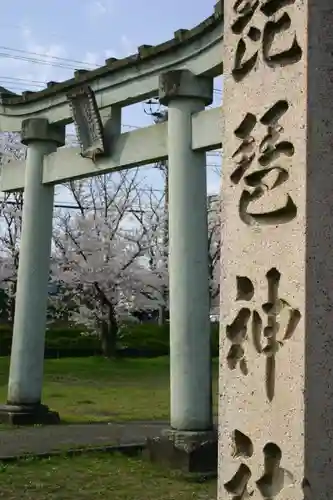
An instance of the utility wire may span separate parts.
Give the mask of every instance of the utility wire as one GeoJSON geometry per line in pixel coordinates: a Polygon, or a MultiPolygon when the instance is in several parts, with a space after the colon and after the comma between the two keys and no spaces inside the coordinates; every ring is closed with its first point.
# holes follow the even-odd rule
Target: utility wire
{"type": "MultiPolygon", "coordinates": [[[[89,207],[83,206],[85,207],[80,207],[79,205],[72,205],[64,203],[59,202],[54,204],[54,208],[62,208],[72,210],[81,210],[81,208],[85,209],[86,211],[89,207]]],[[[138,208],[134,208],[126,210],[124,211],[127,213],[149,213],[153,212],[153,210],[148,208],[144,209],[137,207],[138,208]]],[[[13,200],[8,200],[0,199],[0,203],[12,205],[16,205],[19,203],[13,200]]],[[[218,196],[214,194],[207,194],[207,198],[210,198],[212,196],[218,196]]],[[[98,209],[102,210],[105,208],[101,206],[102,207],[96,207],[98,211],[98,209]]]]}
{"type": "MultiPolygon", "coordinates": [[[[73,66],[74,69],[77,69],[75,65],[78,64],[84,66],[91,66],[96,69],[102,65],[100,65],[79,60],[44,54],[36,52],[13,48],[5,46],[0,46],[0,50],[5,50],[13,52],[17,52],[21,54],[26,54],[36,56],[43,59],[37,59],[24,56],[24,60],[28,60],[31,59],[31,62],[43,64],[43,63],[47,63],[57,68],[57,63],[53,62],[52,60],[62,62],[58,67],[64,68],[63,63],[66,63],[66,68],[70,69],[68,65],[73,66]],[[46,59],[45,61],[42,60],[46,59]]],[[[0,52],[0,57],[6,57],[16,59],[21,57],[14,54],[8,54],[0,52]]],[[[222,93],[221,89],[214,88],[214,92],[218,93],[222,93]]],[[[47,82],[42,82],[34,81],[34,83],[45,83],[47,82]]],[[[1,78],[7,78],[5,77],[0,77],[1,78]]]]}
{"type": "Polygon", "coordinates": [[[83,65],[98,67],[98,65],[85,61],[81,61],[79,60],[66,58],[57,56],[49,55],[44,54],[36,52],[13,48],[5,46],[0,46],[0,50],[6,50],[19,53],[31,55],[38,56],[45,58],[53,59],[59,61],[78,64],[83,65]]]}
{"type": "Polygon", "coordinates": [[[45,86],[44,89],[41,85],[37,84],[29,84],[28,87],[22,87],[24,86],[18,84],[0,80],[0,85],[8,90],[14,90],[20,93],[28,91],[32,91],[35,92],[40,91],[45,89],[45,86]],[[33,87],[37,87],[33,89],[30,88],[33,87]]]}
{"type": "MultiPolygon", "coordinates": [[[[23,89],[23,90],[27,90],[23,87],[24,84],[30,85],[35,84],[33,85],[37,86],[37,84],[41,87],[45,86],[47,83],[46,81],[29,79],[19,78],[21,77],[4,76],[0,76],[0,81],[6,84],[6,83],[12,85],[11,81],[12,82],[16,84],[17,82],[20,86],[21,85],[23,89]]],[[[214,88],[214,93],[222,93],[222,89],[214,88]]],[[[75,67],[73,67],[73,69],[78,69],[75,67]]],[[[1,54],[0,52],[0,56],[1,58],[1,54]]]]}
{"type": "MultiPolygon", "coordinates": [[[[61,208],[76,209],[79,207],[75,205],[68,205],[64,203],[59,202],[59,204],[57,203],[54,204],[54,207],[57,208],[61,208]]],[[[0,203],[12,205],[17,205],[20,203],[18,202],[13,200],[9,200],[1,199],[0,197],[0,203]]]]}
{"type": "MultiPolygon", "coordinates": [[[[73,70],[78,69],[77,66],[73,65],[65,64],[55,63],[51,61],[34,58],[28,57],[27,56],[11,55],[6,53],[0,52],[0,58],[5,58],[9,59],[18,60],[35,64],[43,65],[48,66],[55,67],[63,69],[73,70]]],[[[83,68],[86,69],[88,68],[83,68]]]]}
{"type": "MultiPolygon", "coordinates": [[[[71,133],[67,133],[69,134],[66,134],[66,139],[70,141],[72,140],[74,145],[76,141],[78,145],[79,143],[76,134],[71,133]]],[[[220,151],[209,151],[205,154],[207,154],[207,156],[217,157],[221,157],[222,156],[222,152],[220,151]]],[[[134,125],[128,124],[122,124],[122,127],[130,128],[134,129],[138,129],[142,128],[142,127],[134,125]]],[[[144,165],[140,167],[141,168],[145,167],[144,166],[144,165]]],[[[150,164],[146,166],[150,167],[150,164]]],[[[0,131],[0,135],[1,137],[1,133],[0,131]]]]}
{"type": "MultiPolygon", "coordinates": [[[[148,188],[138,188],[138,192],[141,193],[161,193],[165,192],[165,190],[161,188],[150,188],[146,187],[148,188]]],[[[54,206],[58,208],[67,208],[76,207],[76,205],[74,206],[69,203],[71,202],[60,201],[56,202],[54,206]]],[[[14,200],[5,200],[4,198],[0,198],[0,203],[6,203],[14,205],[20,203],[14,200]]],[[[217,166],[219,165],[211,164],[207,164],[207,166],[217,166]]]]}
{"type": "MultiPolygon", "coordinates": [[[[51,60],[45,59],[45,57],[51,58],[52,56],[44,56],[40,54],[44,58],[44,60],[40,58],[38,59],[35,57],[22,56],[14,54],[10,54],[2,52],[0,52],[0,58],[6,58],[16,60],[21,60],[25,62],[30,62],[34,64],[44,65],[64,69],[74,70],[78,69],[77,64],[81,66],[86,66],[84,69],[92,70],[92,68],[87,67],[88,63],[78,61],[76,64],[68,63],[61,63],[61,61],[58,63],[51,60]]],[[[215,92],[219,93],[223,92],[219,89],[214,89],[215,92]]],[[[91,64],[95,68],[99,67],[99,65],[95,65],[91,64]]],[[[29,51],[20,51],[25,53],[29,51]]],[[[61,58],[65,60],[65,58],[61,58]]],[[[33,54],[35,53],[30,53],[33,54]]]]}
{"type": "Polygon", "coordinates": [[[19,82],[32,83],[37,83],[43,85],[47,83],[47,82],[40,80],[36,80],[23,78],[8,76],[0,76],[0,79],[3,80],[11,80],[19,82]]]}

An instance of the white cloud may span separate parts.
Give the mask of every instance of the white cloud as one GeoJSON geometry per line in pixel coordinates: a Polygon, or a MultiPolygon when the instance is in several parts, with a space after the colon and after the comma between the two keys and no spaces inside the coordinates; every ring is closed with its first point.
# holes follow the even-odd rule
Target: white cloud
{"type": "Polygon", "coordinates": [[[96,66],[104,64],[104,60],[102,63],[101,61],[101,57],[99,53],[87,51],[83,58],[83,60],[84,62],[92,66],[96,66]]]}
{"type": "Polygon", "coordinates": [[[86,14],[89,19],[96,19],[111,13],[113,9],[113,0],[94,0],[90,2],[89,2],[86,7],[86,14]]]}
{"type": "Polygon", "coordinates": [[[112,57],[120,59],[128,56],[133,54],[137,52],[137,48],[135,44],[128,36],[124,35],[122,35],[119,41],[117,49],[108,49],[104,51],[104,55],[105,59],[112,58],[112,57]]]}
{"type": "Polygon", "coordinates": [[[58,43],[42,44],[37,41],[29,27],[25,25],[20,33],[22,42],[17,44],[22,47],[22,51],[8,51],[8,57],[0,58],[0,72],[6,75],[7,80],[12,79],[8,84],[2,81],[1,85],[11,89],[15,92],[20,92],[25,89],[34,91],[39,90],[44,87],[43,83],[51,80],[60,81],[70,78],[73,73],[73,69],[65,68],[67,62],[55,59],[53,57],[68,57],[67,52],[64,46],[58,43]],[[19,80],[15,81],[16,77],[19,80]]]}
{"type": "Polygon", "coordinates": [[[26,39],[27,39],[31,38],[32,34],[31,30],[26,26],[24,27],[23,28],[22,33],[22,37],[26,39]]]}
{"type": "MultiPolygon", "coordinates": [[[[125,52],[125,56],[135,53],[137,50],[137,48],[132,40],[129,39],[126,35],[122,35],[120,40],[121,48],[121,52],[125,52]]],[[[124,57],[124,55],[121,56],[124,57]]]]}
{"type": "Polygon", "coordinates": [[[6,79],[2,81],[0,77],[0,86],[6,87],[15,92],[20,93],[24,90],[29,90],[36,91],[45,88],[45,82],[52,81],[63,81],[73,77],[74,69],[86,66],[91,69],[97,66],[105,64],[105,58],[114,56],[114,51],[109,50],[101,53],[89,51],[75,58],[87,64],[85,65],[55,58],[63,58],[71,59],[71,54],[67,51],[65,46],[59,43],[49,43],[43,44],[35,37],[33,31],[27,26],[23,26],[20,35],[20,39],[17,45],[23,51],[13,52],[8,52],[10,57],[6,57],[0,58],[0,75],[6,75],[6,79]]]}
{"type": "Polygon", "coordinates": [[[115,50],[111,49],[108,49],[104,51],[104,55],[105,59],[112,58],[117,58],[117,52],[115,50]]]}
{"type": "MultiPolygon", "coordinates": [[[[105,64],[105,60],[112,57],[119,58],[125,57],[136,52],[137,48],[133,42],[127,35],[123,34],[120,38],[117,45],[114,49],[109,48],[100,52],[88,51],[74,57],[63,44],[51,42],[47,43],[41,43],[29,26],[25,23],[22,27],[17,45],[22,51],[14,52],[10,52],[8,57],[0,58],[0,75],[6,75],[7,79],[3,81],[0,80],[0,85],[9,89],[15,92],[20,93],[24,90],[36,91],[45,88],[45,83],[49,81],[63,81],[73,77],[74,69],[84,67],[78,63],[62,60],[61,58],[69,59],[73,58],[86,63],[91,69],[105,64]]],[[[90,3],[90,7],[101,13],[105,9],[109,9],[114,0],[97,0],[90,3]]]]}

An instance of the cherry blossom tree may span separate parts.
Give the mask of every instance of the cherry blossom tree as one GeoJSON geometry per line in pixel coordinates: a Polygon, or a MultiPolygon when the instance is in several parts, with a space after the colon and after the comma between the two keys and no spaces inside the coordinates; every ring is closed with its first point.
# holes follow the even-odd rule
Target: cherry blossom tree
{"type": "Polygon", "coordinates": [[[221,230],[220,223],[221,225],[220,208],[220,200],[218,195],[213,195],[208,198],[208,245],[209,267],[210,291],[211,308],[216,309],[219,301],[220,283],[220,253],[221,247],[220,236],[221,230]]]}
{"type": "MultiPolygon", "coordinates": [[[[218,309],[220,286],[220,251],[221,247],[220,236],[221,231],[220,202],[218,195],[208,196],[207,211],[208,209],[208,251],[209,281],[210,299],[212,310],[218,309]]],[[[162,195],[158,203],[152,205],[150,209],[154,216],[151,223],[156,225],[153,232],[153,243],[149,248],[147,252],[149,256],[149,267],[154,271],[163,269],[163,275],[168,277],[168,216],[167,205],[164,198],[168,193],[162,195]]],[[[168,279],[162,279],[162,289],[159,290],[159,303],[162,310],[168,308],[168,279]]],[[[159,319],[165,322],[165,317],[160,315],[159,319]]]]}
{"type": "MultiPolygon", "coordinates": [[[[113,357],[116,353],[122,321],[136,310],[161,310],[160,320],[164,323],[168,306],[168,220],[167,189],[156,195],[154,190],[143,186],[136,169],[94,177],[88,180],[71,182],[64,187],[77,205],[78,211],[58,211],[55,218],[54,231],[54,249],[52,271],[53,277],[60,285],[60,294],[51,299],[60,317],[65,313],[71,321],[84,325],[100,336],[102,349],[105,356],[113,357]]],[[[220,228],[219,201],[217,197],[208,202],[208,233],[210,292],[212,305],[218,300],[219,290],[220,228]]],[[[167,175],[167,168],[162,168],[163,176],[167,175]]]]}
{"type": "Polygon", "coordinates": [[[137,169],[99,176],[87,180],[70,182],[65,187],[77,204],[78,209],[76,213],[59,211],[56,215],[54,227],[54,251],[52,271],[55,279],[61,283],[62,294],[56,300],[61,304],[68,304],[68,300],[75,304],[70,318],[77,323],[82,324],[100,335],[102,351],[105,357],[112,357],[116,355],[120,321],[135,308],[155,307],[162,298],[158,292],[166,278],[163,267],[157,264],[154,269],[149,264],[149,253],[157,246],[159,226],[156,216],[159,211],[156,205],[152,211],[143,203],[137,169]]]}
{"type": "MultiPolygon", "coordinates": [[[[0,204],[0,219],[1,223],[0,230],[0,288],[5,291],[7,297],[7,316],[9,321],[13,321],[14,315],[18,265],[19,261],[19,252],[22,218],[23,192],[16,192],[12,193],[2,193],[0,204]]],[[[26,154],[26,148],[21,144],[19,134],[9,133],[2,133],[0,136],[0,169],[1,166],[14,160],[21,160],[25,158],[26,154]]]]}
{"type": "MultiPolygon", "coordinates": [[[[220,285],[220,250],[221,246],[220,241],[220,236],[221,230],[220,225],[221,221],[220,214],[220,201],[218,195],[210,195],[208,198],[208,230],[209,284],[211,308],[215,312],[218,308],[220,285]]],[[[168,205],[169,201],[168,184],[168,164],[167,160],[162,160],[154,166],[160,170],[164,187],[164,212],[162,216],[163,220],[159,222],[163,228],[161,240],[162,242],[163,252],[161,256],[158,252],[159,261],[164,263],[165,271],[167,273],[168,263],[168,205]]],[[[161,123],[168,120],[168,114],[167,109],[160,105],[157,100],[153,99],[146,102],[147,108],[144,112],[152,116],[154,123],[161,123]]],[[[168,301],[168,287],[165,285],[162,295],[164,299],[161,304],[159,319],[163,323],[166,317],[165,311],[168,301]]],[[[213,167],[212,171],[217,177],[216,182],[221,180],[221,165],[210,165],[213,167]]],[[[150,251],[152,264],[154,261],[153,251],[150,251]]],[[[153,248],[157,248],[156,244],[153,248]]]]}

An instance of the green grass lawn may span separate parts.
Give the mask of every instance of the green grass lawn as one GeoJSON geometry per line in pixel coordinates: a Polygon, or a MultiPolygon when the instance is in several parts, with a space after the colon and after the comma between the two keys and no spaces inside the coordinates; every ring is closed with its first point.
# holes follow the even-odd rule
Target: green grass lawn
{"type": "MultiPolygon", "coordinates": [[[[169,358],[141,359],[125,359],[112,361],[99,357],[89,358],[67,358],[45,361],[43,400],[50,408],[59,412],[62,420],[68,423],[78,423],[132,420],[169,419],[169,358]]],[[[0,358],[0,402],[6,402],[9,362],[9,358],[0,358]]],[[[214,359],[213,366],[213,396],[215,409],[217,402],[217,374],[218,362],[214,359]]]]}
{"type": "Polygon", "coordinates": [[[51,500],[55,499],[70,500],[77,498],[90,500],[94,498],[118,500],[212,500],[216,500],[216,480],[202,483],[193,483],[183,478],[179,473],[160,468],[138,458],[129,458],[118,455],[96,454],[71,458],[58,457],[45,460],[29,459],[18,463],[0,466],[0,497],[9,500],[51,500]]]}

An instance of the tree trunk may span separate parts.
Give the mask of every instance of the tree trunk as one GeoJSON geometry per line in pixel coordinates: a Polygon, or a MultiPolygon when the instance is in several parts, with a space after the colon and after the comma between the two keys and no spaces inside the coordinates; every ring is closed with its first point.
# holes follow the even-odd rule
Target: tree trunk
{"type": "Polygon", "coordinates": [[[162,292],[163,304],[160,304],[159,308],[158,317],[158,323],[161,327],[162,326],[166,324],[167,316],[167,312],[168,296],[169,292],[167,287],[163,286],[162,292]]]}
{"type": "Polygon", "coordinates": [[[11,285],[11,290],[9,295],[8,296],[8,319],[11,324],[15,323],[14,322],[15,312],[16,300],[17,280],[15,280],[11,285]]]}
{"type": "Polygon", "coordinates": [[[163,326],[166,322],[167,313],[166,306],[164,305],[160,305],[159,307],[158,318],[158,322],[159,326],[163,326]]]}
{"type": "Polygon", "coordinates": [[[168,318],[168,308],[167,304],[169,303],[169,290],[167,286],[163,285],[162,291],[161,296],[162,294],[163,303],[159,305],[158,312],[158,324],[161,326],[165,325],[168,318]]]}
{"type": "Polygon", "coordinates": [[[101,339],[101,347],[103,356],[107,358],[117,358],[117,349],[118,329],[118,325],[116,317],[114,312],[113,307],[109,307],[108,320],[102,321],[100,329],[101,339]]]}

